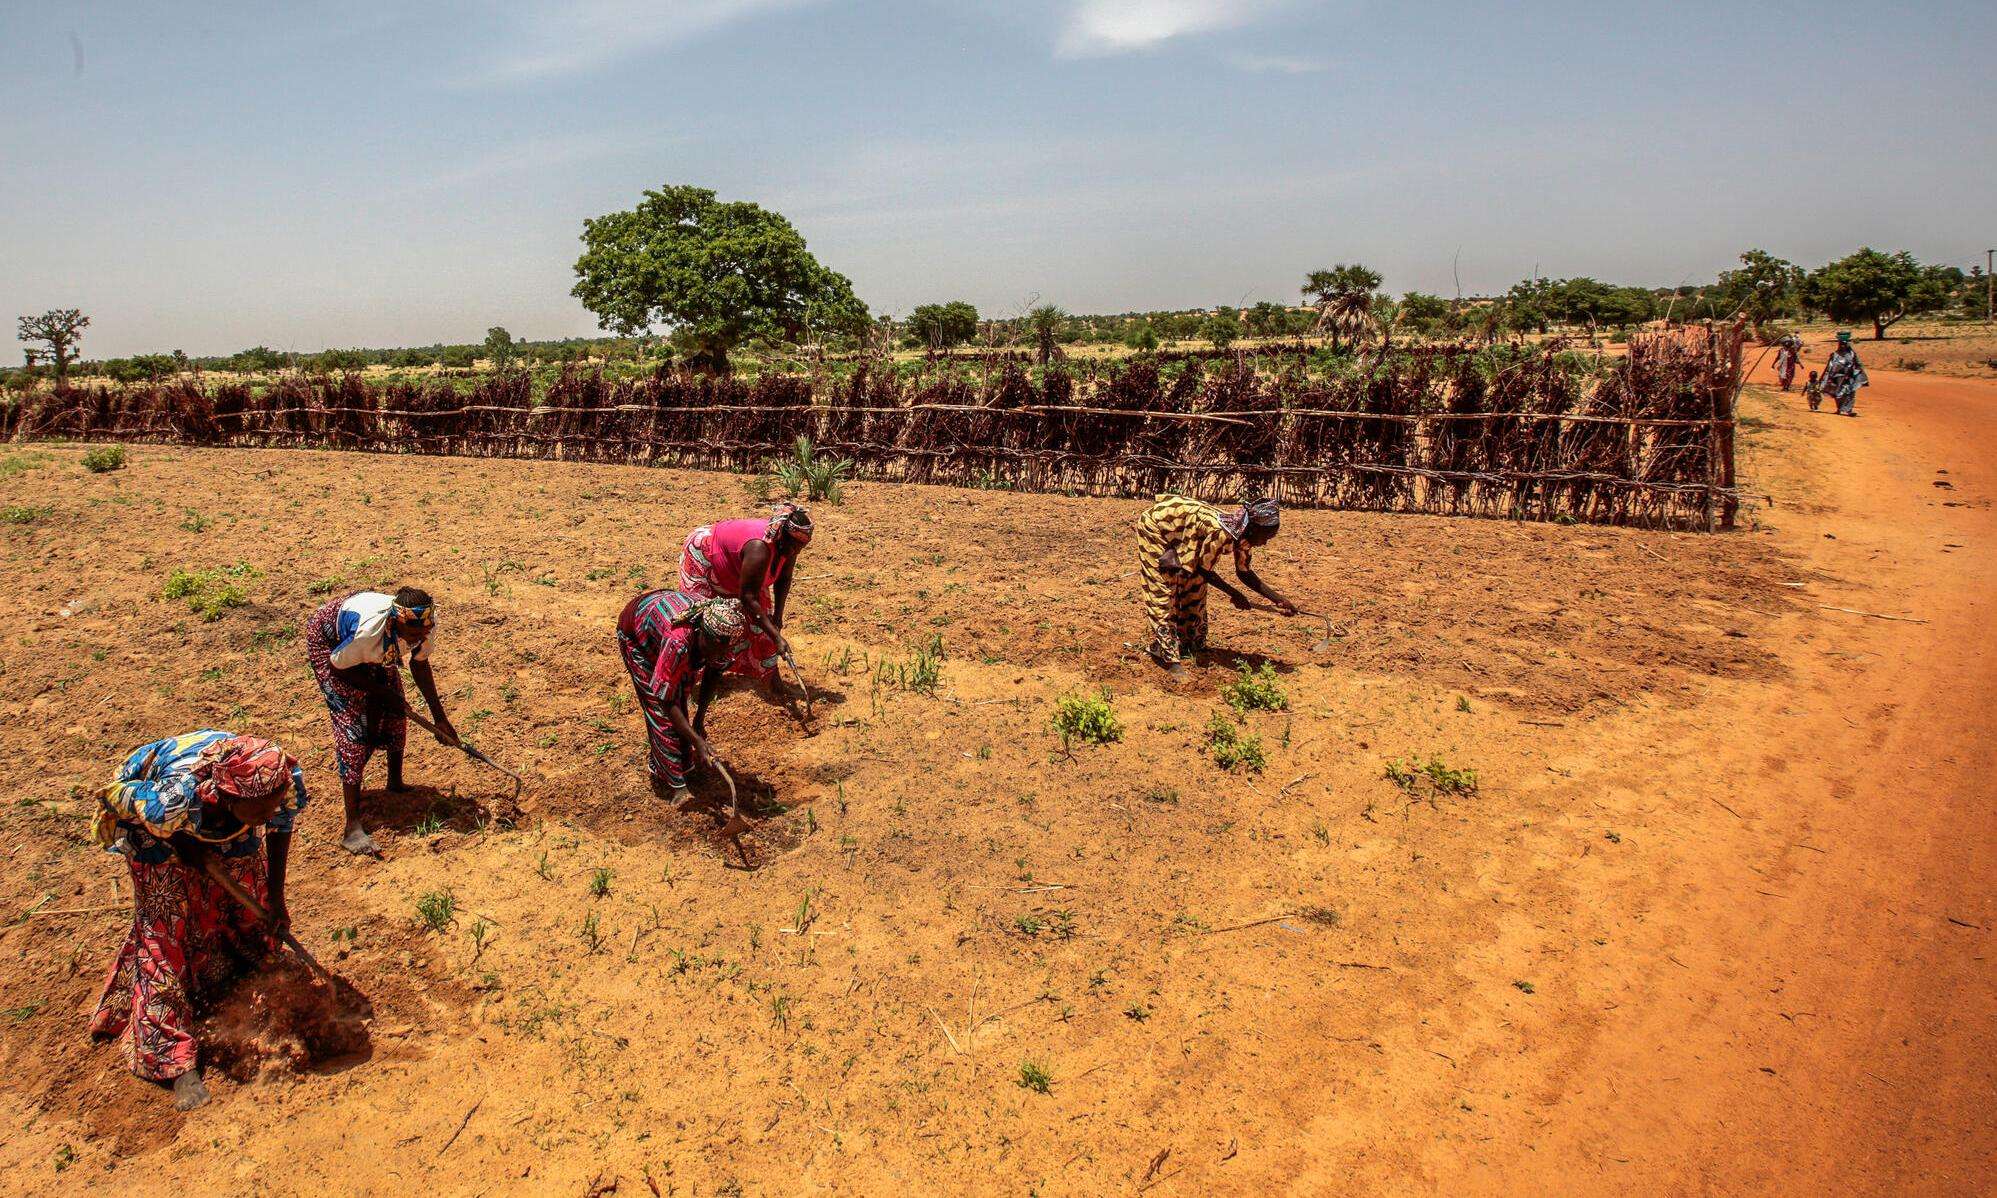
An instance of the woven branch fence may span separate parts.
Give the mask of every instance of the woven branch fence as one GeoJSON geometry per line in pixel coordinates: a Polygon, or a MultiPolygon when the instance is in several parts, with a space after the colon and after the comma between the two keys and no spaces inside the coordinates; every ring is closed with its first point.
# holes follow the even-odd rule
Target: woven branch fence
{"type": "Polygon", "coordinates": [[[1264,493],[1284,504],[1703,529],[1730,526],[1739,498],[1733,478],[1733,412],[1742,377],[1743,332],[1720,325],[1640,334],[1626,355],[1577,369],[1575,356],[1551,351],[1423,347],[1361,357],[1333,377],[1311,376],[1299,355],[1189,361],[1170,379],[1148,358],[1048,370],[1038,381],[1012,363],[973,379],[960,372],[903,373],[864,365],[843,379],[771,374],[749,381],[674,372],[618,381],[575,368],[554,379],[538,403],[526,373],[485,375],[468,391],[440,381],[371,383],[358,375],[282,376],[266,387],[182,379],[157,384],[44,393],[0,414],[0,432],[9,436],[550,459],[754,471],[807,436],[822,450],[852,459],[858,478],[1126,497],[1174,492],[1222,502],[1264,493]]]}

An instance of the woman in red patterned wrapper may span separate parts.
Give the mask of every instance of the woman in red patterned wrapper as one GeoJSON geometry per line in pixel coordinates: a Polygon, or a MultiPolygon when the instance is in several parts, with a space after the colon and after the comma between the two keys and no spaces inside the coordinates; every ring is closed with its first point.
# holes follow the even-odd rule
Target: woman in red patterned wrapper
{"type": "Polygon", "coordinates": [[[297,762],[267,739],[206,730],[163,739],[137,748],[125,759],[115,781],[101,791],[93,832],[98,844],[127,858],[134,890],[134,923],[106,982],[90,1027],[94,1036],[107,1040],[126,1034],[129,1067],[141,1078],[172,1086],[176,1108],[190,1110],[209,1098],[198,1067],[194,1017],[240,969],[269,953],[274,933],[289,927],[285,882],[293,820],[307,799],[297,762]],[[270,921],[261,924],[205,872],[209,859],[265,907],[270,921]]]}

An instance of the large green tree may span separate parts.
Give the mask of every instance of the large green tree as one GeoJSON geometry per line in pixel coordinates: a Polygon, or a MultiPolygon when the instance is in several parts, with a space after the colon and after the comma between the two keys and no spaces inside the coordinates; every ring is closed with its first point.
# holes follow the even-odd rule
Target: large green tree
{"type": "Polygon", "coordinates": [[[1804,272],[1793,264],[1759,249],[1750,249],[1740,256],[1741,268],[1721,272],[1715,289],[1717,301],[1726,308],[1747,318],[1758,333],[1768,321],[1792,314],[1796,309],[1805,277],[1804,272]]]}
{"type": "Polygon", "coordinates": [[[869,326],[868,314],[845,277],[819,264],[796,229],[781,215],[749,202],[720,202],[711,190],[688,186],[671,186],[647,192],[636,208],[585,220],[573,294],[597,317],[602,328],[624,335],[639,334],[659,324],[668,327],[694,367],[726,372],[729,352],[750,339],[811,340],[822,336],[858,333],[869,326]]]}
{"type": "Polygon", "coordinates": [[[977,333],[979,315],[975,306],[963,301],[953,301],[948,303],[919,305],[913,309],[907,323],[907,329],[918,345],[937,350],[947,349],[971,340],[977,333]]]}
{"type": "Polygon", "coordinates": [[[483,344],[485,355],[495,369],[503,371],[509,368],[518,350],[518,344],[507,330],[501,326],[494,326],[489,329],[483,344]]]}
{"type": "Polygon", "coordinates": [[[1863,247],[1854,253],[1825,265],[1808,277],[1809,302],[1838,322],[1871,321],[1876,340],[1883,340],[1885,330],[1908,315],[1940,305],[1946,297],[1936,297],[1932,271],[1925,272],[1910,253],[1903,251],[1889,254],[1863,247]]]}

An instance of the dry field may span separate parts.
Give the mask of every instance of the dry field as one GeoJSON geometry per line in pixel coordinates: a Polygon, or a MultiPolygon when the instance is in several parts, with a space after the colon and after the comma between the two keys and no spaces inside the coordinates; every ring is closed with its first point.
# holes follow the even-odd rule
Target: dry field
{"type": "Polygon", "coordinates": [[[749,690],[727,693],[710,722],[761,810],[745,870],[699,817],[670,814],[644,788],[642,730],[610,639],[614,616],[635,586],[668,582],[687,528],[753,506],[731,476],[547,463],[135,447],[124,471],[84,474],[78,447],[8,447],[0,461],[0,715],[7,868],[0,883],[0,1189],[41,1194],[75,1182],[120,1191],[538,1193],[1035,1192],[1985,1192],[1992,1158],[1992,701],[1994,387],[1877,372],[1858,422],[1752,392],[1748,466],[1774,502],[1740,535],[1708,536],[1333,512],[1294,513],[1262,561],[1274,585],[1333,616],[1339,633],[1217,606],[1213,659],[1176,693],[1124,647],[1143,638],[1126,529],[1139,504],[861,483],[818,518],[791,619],[821,721],[810,737],[749,690]],[[84,1034],[84,1017],[123,928],[120,863],[87,847],[84,793],[134,743],[203,725],[266,732],[302,756],[313,793],[291,871],[297,931],[374,1003],[364,1052],[315,1061],[259,1021],[248,986],[214,1032],[232,1065],[208,1107],[183,1117],[84,1034]],[[529,776],[518,823],[487,821],[496,778],[431,743],[411,741],[412,797],[370,793],[384,862],[342,855],[326,722],[297,634],[322,592],[392,581],[427,585],[442,604],[437,673],[461,730],[529,776]],[[1289,708],[1245,717],[1268,757],[1262,773],[1222,772],[1204,748],[1236,659],[1275,667],[1289,708]],[[1124,739],[1065,751],[1048,720],[1058,696],[1108,686],[1124,739]],[[173,570],[223,570],[247,601],[209,622],[160,592],[173,570]],[[1476,771],[1474,792],[1388,778],[1390,761],[1476,771]],[[902,681],[932,636],[945,654],[933,695],[902,681]],[[418,917],[419,900],[448,890],[456,910],[441,932],[418,917]]]}

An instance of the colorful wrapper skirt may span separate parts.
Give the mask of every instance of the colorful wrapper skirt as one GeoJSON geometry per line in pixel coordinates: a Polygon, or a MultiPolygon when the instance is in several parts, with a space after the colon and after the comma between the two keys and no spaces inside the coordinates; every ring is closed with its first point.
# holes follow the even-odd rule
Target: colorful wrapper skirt
{"type": "MultiPolygon", "coordinates": [[[[111,969],[91,1023],[92,1034],[107,1039],[123,1036],[129,1068],[141,1078],[166,1083],[195,1067],[199,1056],[194,1019],[242,969],[269,954],[273,943],[262,925],[211,879],[173,859],[154,865],[130,859],[135,908],[132,928],[111,969]]],[[[267,901],[265,858],[261,851],[219,859],[226,872],[260,903],[267,901]]]]}
{"type": "Polygon", "coordinates": [[[377,748],[400,754],[406,743],[407,728],[400,671],[377,665],[338,671],[329,660],[338,640],[337,627],[339,611],[344,600],[334,600],[319,608],[308,621],[306,632],[308,660],[327,704],[332,723],[339,775],[344,783],[359,785],[368,760],[377,748]],[[391,704],[379,700],[370,688],[390,687],[398,698],[391,704]]]}

